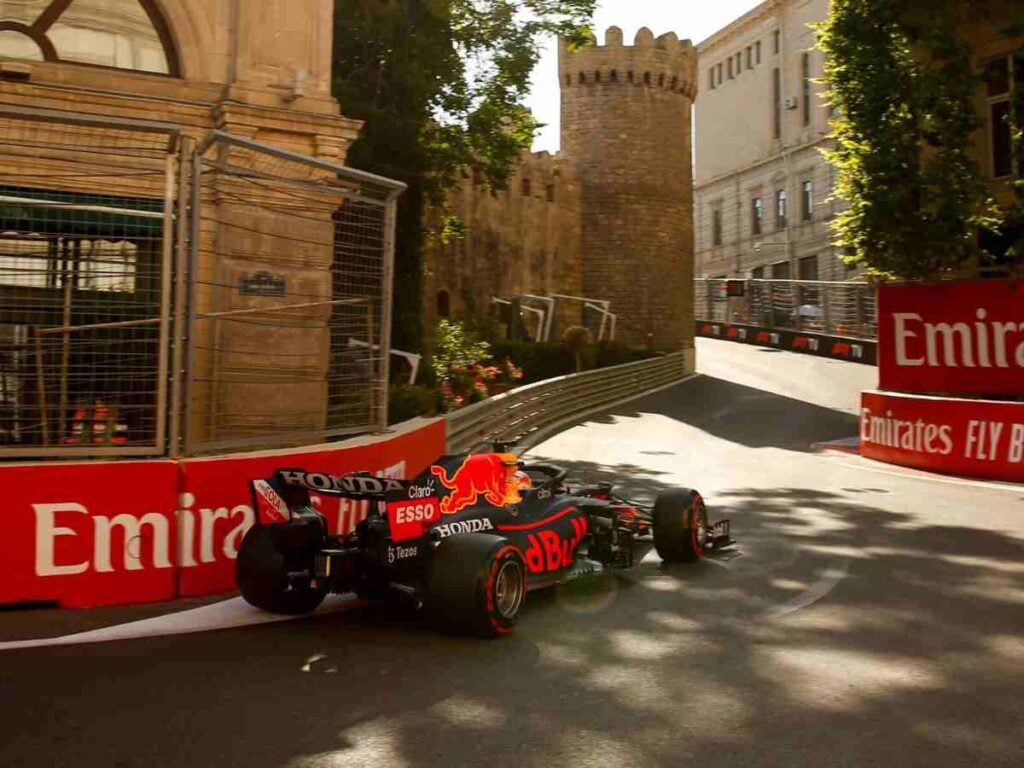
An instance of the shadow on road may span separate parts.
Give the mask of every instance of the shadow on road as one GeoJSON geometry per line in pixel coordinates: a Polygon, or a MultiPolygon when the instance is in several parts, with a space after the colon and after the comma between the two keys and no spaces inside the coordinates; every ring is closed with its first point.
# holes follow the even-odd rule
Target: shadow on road
{"type": "MultiPolygon", "coordinates": [[[[488,642],[440,636],[414,620],[371,607],[299,622],[191,636],[11,654],[0,657],[0,694],[8,703],[0,730],[0,765],[146,766],[243,765],[248,768],[346,766],[558,765],[701,766],[1019,765],[1024,647],[1020,639],[1024,549],[1016,538],[968,528],[913,525],[907,516],[883,510],[872,488],[850,496],[804,489],[739,489],[720,494],[720,514],[730,516],[741,548],[736,558],[667,569],[653,558],[630,571],[531,595],[520,625],[511,638],[488,642]]],[[[661,483],[636,467],[577,464],[572,471],[591,478],[629,476],[624,493],[656,493],[661,483]]]]}
{"type": "Polygon", "coordinates": [[[613,423],[614,419],[635,418],[644,413],[654,413],[669,417],[725,440],[753,448],[773,447],[794,450],[809,450],[814,443],[857,436],[859,423],[855,416],[713,377],[701,376],[683,384],[641,399],[603,415],[585,420],[594,423],[613,423]]]}

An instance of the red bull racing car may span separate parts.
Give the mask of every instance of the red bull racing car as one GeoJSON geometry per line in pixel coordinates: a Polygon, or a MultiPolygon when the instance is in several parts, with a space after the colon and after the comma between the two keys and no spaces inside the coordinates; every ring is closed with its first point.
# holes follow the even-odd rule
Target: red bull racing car
{"type": "Polygon", "coordinates": [[[498,452],[442,457],[413,480],[395,480],[362,473],[337,476],[297,469],[281,469],[271,478],[250,483],[258,519],[242,541],[236,565],[237,583],[245,600],[258,608],[275,613],[300,614],[313,611],[328,593],[354,593],[366,599],[405,598],[447,630],[489,637],[511,632],[528,591],[599,570],[630,568],[654,548],[664,562],[690,562],[732,543],[727,520],[709,526],[705,504],[698,491],[680,488],[661,491],[653,505],[645,506],[616,496],[610,483],[579,485],[566,482],[566,470],[550,464],[525,463],[498,445],[498,452]],[[329,535],[325,519],[311,505],[311,494],[336,496],[369,502],[370,512],[349,535],[329,535]]]}

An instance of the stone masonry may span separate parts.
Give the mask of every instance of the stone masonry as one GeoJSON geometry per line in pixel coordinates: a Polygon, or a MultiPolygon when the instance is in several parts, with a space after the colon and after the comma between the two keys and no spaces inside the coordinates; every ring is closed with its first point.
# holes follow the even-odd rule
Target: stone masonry
{"type": "Polygon", "coordinates": [[[483,308],[493,297],[517,293],[567,293],[611,302],[610,310],[618,315],[616,340],[663,350],[693,349],[693,245],[690,113],[696,93],[696,55],[691,43],[669,33],[656,38],[646,27],[637,33],[633,46],[625,46],[621,29],[610,27],[602,47],[593,39],[576,51],[560,44],[559,74],[562,97],[561,153],[529,156],[518,167],[507,192],[494,195],[468,180],[449,198],[449,208],[463,219],[467,231],[462,240],[428,251],[425,306],[428,324],[433,320],[443,291],[453,314],[483,308]],[[548,182],[536,183],[538,168],[550,169],[538,176],[557,179],[553,190],[548,182]],[[540,205],[521,201],[530,196],[540,205]]]}

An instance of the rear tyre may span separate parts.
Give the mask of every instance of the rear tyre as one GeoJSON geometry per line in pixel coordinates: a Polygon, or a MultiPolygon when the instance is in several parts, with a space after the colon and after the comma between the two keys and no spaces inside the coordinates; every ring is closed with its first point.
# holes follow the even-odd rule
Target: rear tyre
{"type": "Polygon", "coordinates": [[[276,545],[271,531],[267,526],[255,525],[247,532],[242,542],[236,563],[236,580],[243,597],[250,605],[271,613],[290,615],[299,615],[309,613],[316,609],[325,597],[325,590],[308,587],[295,587],[289,584],[288,573],[294,568],[289,566],[289,559],[276,545]]]}
{"type": "Polygon", "coordinates": [[[428,569],[424,597],[424,607],[430,619],[447,631],[484,637],[494,637],[511,633],[526,595],[526,567],[520,551],[506,539],[489,534],[465,534],[443,539],[434,554],[428,569]]]}
{"type": "Polygon", "coordinates": [[[707,511],[703,500],[698,492],[688,489],[670,489],[659,494],[654,507],[654,540],[656,551],[663,561],[668,563],[697,561],[702,557],[707,543],[708,531],[707,511]]]}

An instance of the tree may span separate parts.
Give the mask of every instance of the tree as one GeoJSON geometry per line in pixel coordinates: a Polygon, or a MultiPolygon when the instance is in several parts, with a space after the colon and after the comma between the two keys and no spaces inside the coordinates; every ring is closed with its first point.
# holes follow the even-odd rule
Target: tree
{"type": "Polygon", "coordinates": [[[348,152],[349,165],[403,181],[410,187],[400,200],[397,230],[392,344],[405,349],[421,349],[423,213],[427,202],[439,202],[462,170],[473,165],[493,189],[505,187],[512,163],[529,147],[538,124],[523,106],[542,35],[556,34],[580,40],[597,0],[336,0],[334,55],[334,91],[346,115],[366,122],[361,135],[348,152]]]}
{"type": "Polygon", "coordinates": [[[996,210],[979,169],[971,158],[972,134],[982,125],[973,105],[979,81],[974,69],[971,44],[962,37],[962,23],[972,4],[957,0],[833,0],[828,20],[819,27],[819,46],[826,54],[825,74],[830,86],[829,102],[838,114],[834,122],[835,151],[826,153],[838,170],[837,195],[850,205],[836,219],[837,244],[850,252],[848,261],[865,265],[872,273],[916,279],[938,278],[981,254],[980,235],[997,227],[996,210]]]}

